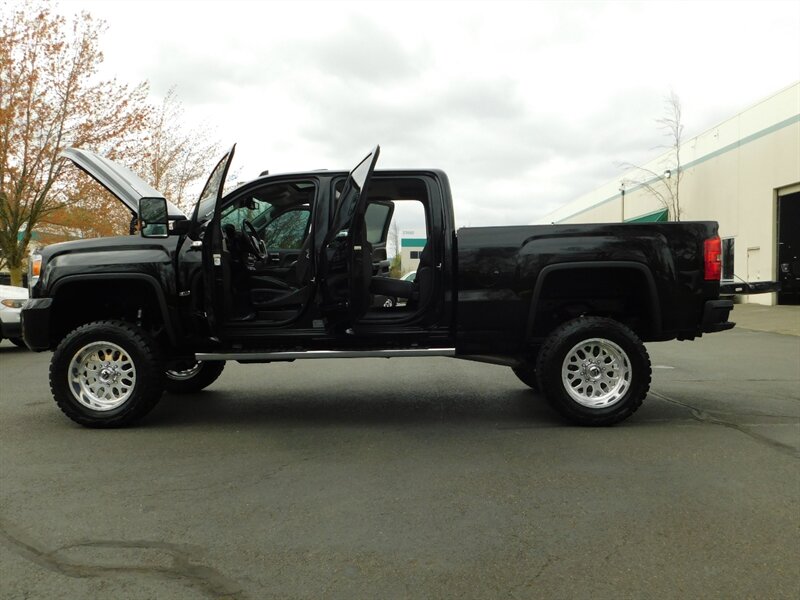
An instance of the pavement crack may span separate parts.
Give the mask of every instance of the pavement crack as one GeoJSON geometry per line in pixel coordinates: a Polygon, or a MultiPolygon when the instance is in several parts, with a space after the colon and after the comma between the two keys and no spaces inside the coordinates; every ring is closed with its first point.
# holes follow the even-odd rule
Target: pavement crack
{"type": "Polygon", "coordinates": [[[662,400],[685,408],[689,411],[692,418],[699,422],[722,426],[728,428],[735,430],[768,447],[794,458],[800,458],[800,450],[791,445],[774,440],[751,430],[740,424],[722,419],[712,415],[705,411],[669,397],[654,391],[650,390],[650,394],[662,400]]]}
{"type": "Polygon", "coordinates": [[[5,519],[0,519],[0,543],[19,556],[41,567],[69,577],[80,578],[100,577],[123,574],[152,576],[164,579],[180,580],[208,597],[220,600],[243,600],[245,596],[238,584],[210,566],[201,563],[189,547],[165,542],[140,540],[130,541],[108,540],[87,540],[66,545],[53,550],[46,550],[41,545],[18,532],[13,532],[5,519]],[[169,564],[163,565],[156,564],[146,565],[139,564],[101,565],[91,563],[90,557],[79,560],[65,556],[68,551],[74,554],[90,549],[110,549],[115,552],[126,549],[155,551],[169,555],[169,564]]]}

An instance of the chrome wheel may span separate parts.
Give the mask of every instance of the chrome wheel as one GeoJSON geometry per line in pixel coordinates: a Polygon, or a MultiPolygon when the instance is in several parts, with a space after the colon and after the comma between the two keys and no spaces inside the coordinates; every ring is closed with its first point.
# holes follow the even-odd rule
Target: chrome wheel
{"type": "Polygon", "coordinates": [[[111,342],[99,341],[84,346],[75,353],[70,362],[67,372],[68,387],[77,401],[84,406],[95,411],[110,411],[124,404],[132,394],[136,383],[136,369],[130,355],[120,346],[111,342]]]}
{"type": "Polygon", "coordinates": [[[631,363],[625,351],[612,341],[601,338],[593,338],[582,341],[574,346],[565,356],[562,366],[561,375],[564,388],[572,399],[583,406],[590,408],[604,408],[612,406],[621,400],[630,387],[632,372],[631,363]]]}
{"type": "Polygon", "coordinates": [[[165,373],[169,379],[177,381],[182,381],[190,379],[198,374],[202,368],[202,363],[197,361],[194,365],[186,369],[180,370],[167,370],[165,373]]]}

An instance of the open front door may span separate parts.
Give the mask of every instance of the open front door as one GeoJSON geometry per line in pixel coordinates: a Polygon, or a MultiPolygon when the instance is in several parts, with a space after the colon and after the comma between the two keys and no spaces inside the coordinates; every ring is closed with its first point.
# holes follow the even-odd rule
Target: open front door
{"type": "Polygon", "coordinates": [[[219,161],[210,175],[197,203],[192,218],[192,237],[195,241],[202,236],[202,247],[204,282],[205,310],[212,335],[218,335],[225,299],[221,297],[225,289],[230,289],[229,285],[225,288],[227,278],[229,278],[229,266],[223,258],[223,241],[219,226],[219,201],[222,196],[225,180],[235,149],[235,144],[219,161]]]}
{"type": "Polygon", "coordinates": [[[328,328],[349,327],[363,316],[369,307],[370,299],[369,287],[372,274],[372,248],[368,241],[365,220],[369,183],[381,149],[377,145],[349,174],[340,196],[332,225],[323,243],[319,264],[319,273],[323,300],[321,308],[328,328]]]}

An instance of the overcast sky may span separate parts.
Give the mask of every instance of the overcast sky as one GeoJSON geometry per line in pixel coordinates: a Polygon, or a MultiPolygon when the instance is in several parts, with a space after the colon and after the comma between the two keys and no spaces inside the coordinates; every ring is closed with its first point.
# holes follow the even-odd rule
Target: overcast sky
{"type": "Polygon", "coordinates": [[[459,225],[528,223],[620,174],[619,162],[643,163],[661,152],[662,136],[654,121],[663,114],[663,98],[672,88],[682,99],[687,140],[800,78],[800,2],[533,3],[465,2],[274,3],[270,2],[61,1],[60,10],[69,13],[85,10],[106,21],[104,74],[134,84],[148,79],[155,100],[175,85],[192,124],[211,128],[224,146],[238,141],[235,165],[242,179],[250,179],[265,169],[275,172],[352,167],[374,144],[381,144],[379,167],[439,167],[449,173],[459,225]]]}

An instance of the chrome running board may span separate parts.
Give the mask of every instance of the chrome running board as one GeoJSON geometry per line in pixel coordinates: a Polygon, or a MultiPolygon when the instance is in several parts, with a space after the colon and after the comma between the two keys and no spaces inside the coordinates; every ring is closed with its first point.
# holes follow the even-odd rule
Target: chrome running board
{"type": "Polygon", "coordinates": [[[225,361],[229,360],[240,361],[271,361],[307,359],[346,358],[382,358],[405,357],[455,357],[455,348],[410,348],[412,349],[378,350],[357,351],[353,350],[323,350],[301,351],[267,352],[235,352],[213,353],[195,353],[196,361],[225,361]]]}

